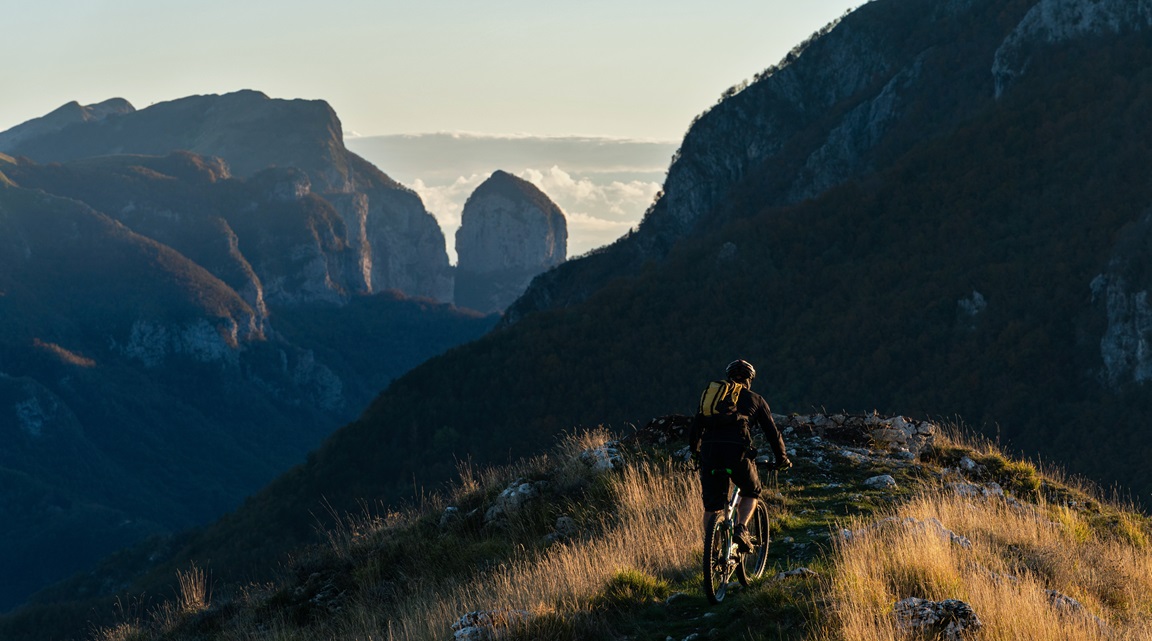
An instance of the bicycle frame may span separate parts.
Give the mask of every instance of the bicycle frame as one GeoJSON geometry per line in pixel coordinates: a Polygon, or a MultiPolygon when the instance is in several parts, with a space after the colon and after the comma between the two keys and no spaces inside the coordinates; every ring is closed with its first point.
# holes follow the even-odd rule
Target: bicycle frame
{"type": "Polygon", "coordinates": [[[740,498],[738,488],[733,485],[730,490],[731,494],[726,508],[710,515],[704,532],[703,581],[705,594],[712,604],[719,603],[726,594],[728,585],[734,574],[744,587],[761,575],[766,565],[769,540],[769,522],[766,508],[763,503],[758,501],[749,522],[755,545],[750,553],[741,553],[733,535],[738,517],[740,498]]]}

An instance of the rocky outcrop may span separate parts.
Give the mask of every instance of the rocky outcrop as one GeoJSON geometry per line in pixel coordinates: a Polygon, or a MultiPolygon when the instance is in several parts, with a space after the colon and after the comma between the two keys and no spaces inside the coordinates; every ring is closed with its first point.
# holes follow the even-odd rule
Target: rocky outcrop
{"type": "Polygon", "coordinates": [[[991,0],[880,0],[864,4],[792,51],[781,63],[726,91],[720,102],[693,122],[671,164],[663,190],[636,233],[537,282],[505,314],[508,324],[538,309],[567,306],[585,299],[609,280],[651,260],[661,260],[675,244],[709,221],[811,199],[835,186],[874,173],[926,138],[947,132],[983,108],[1044,59],[1036,55],[1041,47],[1152,26],[1152,0],[1047,0],[1009,5],[991,0]],[[757,207],[740,209],[730,203],[752,198],[757,207]]]}
{"type": "Polygon", "coordinates": [[[1103,331],[1099,341],[1100,367],[1098,379],[1106,386],[1117,389],[1127,384],[1152,380],[1152,303],[1149,299],[1149,291],[1152,287],[1152,261],[1148,259],[1147,248],[1152,239],[1152,212],[1123,228],[1117,235],[1109,261],[1103,270],[1088,284],[1095,312],[1104,322],[1103,331]]]}
{"type": "Polygon", "coordinates": [[[1141,30],[1152,27],[1152,0],[1040,0],[1024,17],[996,51],[992,72],[996,82],[996,95],[1000,96],[1015,80],[1027,72],[1031,66],[1045,63],[1035,55],[1041,47],[1094,36],[1141,30]]]}
{"type": "MultiPolygon", "coordinates": [[[[0,151],[44,163],[70,163],[98,157],[127,154],[173,158],[172,152],[180,150],[203,165],[219,164],[220,176],[253,180],[265,190],[268,202],[291,203],[311,196],[324,201],[342,222],[337,228],[323,221],[319,227],[332,227],[341,238],[337,244],[319,239],[307,249],[314,259],[296,263],[307,272],[260,274],[270,297],[285,290],[268,281],[304,282],[308,285],[281,297],[281,302],[344,301],[349,295],[393,290],[446,302],[452,299],[451,273],[442,232],[417,195],[344,147],[340,119],[324,101],[276,100],[253,90],[223,95],[194,96],[155,105],[136,112],[124,101],[91,107],[65,106],[38,122],[33,120],[0,135],[0,151]]],[[[261,221],[278,234],[284,232],[284,220],[272,218],[261,221]]],[[[305,217],[297,235],[311,233],[311,218],[305,217]]],[[[137,162],[169,175],[169,169],[156,167],[154,160],[137,162]]],[[[242,205],[238,211],[218,213],[225,218],[247,212],[242,205]]]]}
{"type": "Polygon", "coordinates": [[[923,636],[948,641],[960,641],[977,638],[979,632],[983,625],[976,613],[970,605],[960,600],[950,599],[937,602],[914,597],[910,597],[893,604],[893,615],[901,628],[923,636]]]}
{"type": "Polygon", "coordinates": [[[567,226],[564,214],[546,195],[529,182],[502,171],[495,171],[469,198],[463,210],[461,226],[456,235],[456,248],[459,258],[456,275],[455,302],[459,306],[485,311],[501,311],[521,294],[536,275],[564,262],[567,248],[567,226]]]}

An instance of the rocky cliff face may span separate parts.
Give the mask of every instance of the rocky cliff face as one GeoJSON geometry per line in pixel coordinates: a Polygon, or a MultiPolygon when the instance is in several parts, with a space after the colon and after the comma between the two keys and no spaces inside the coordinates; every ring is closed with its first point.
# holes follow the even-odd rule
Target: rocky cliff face
{"type": "Polygon", "coordinates": [[[42,163],[56,162],[73,163],[109,155],[136,154],[165,157],[177,150],[224,161],[226,175],[254,179],[270,167],[295,169],[296,173],[281,171],[261,178],[273,200],[292,201],[314,194],[340,215],[339,243],[329,242],[321,232],[308,251],[314,259],[296,262],[305,271],[272,275],[272,279],[310,283],[285,298],[301,302],[320,300],[347,300],[348,295],[393,290],[446,302],[452,298],[451,274],[442,232],[417,195],[343,147],[341,121],[324,101],[274,100],[259,92],[243,91],[225,95],[196,96],[158,104],[137,112],[122,101],[89,107],[65,106],[39,121],[31,121],[0,135],[0,151],[42,163]]]}
{"type": "Polygon", "coordinates": [[[992,71],[996,81],[996,95],[1000,96],[1014,81],[1036,65],[1044,65],[1045,61],[1041,51],[1044,46],[1099,36],[1146,29],[1152,26],[1152,3],[1148,0],[1042,0],[1034,5],[997,49],[992,71]]]}
{"type": "MultiPolygon", "coordinates": [[[[441,351],[487,332],[494,320],[393,292],[369,296],[374,282],[397,282],[414,292],[431,280],[418,278],[443,250],[443,238],[421,222],[427,215],[415,194],[386,186],[323,197],[313,191],[313,178],[301,168],[273,167],[240,178],[219,158],[177,152],[162,156],[106,156],[46,164],[0,155],[0,538],[8,543],[0,554],[0,612],[41,587],[147,535],[185,528],[222,514],[281,471],[294,464],[330,430],[353,417],[392,378],[441,351]]],[[[451,291],[441,274],[440,294],[451,291]]]]}
{"type": "Polygon", "coordinates": [[[714,217],[731,216],[731,202],[752,197],[765,206],[793,204],[883,168],[925,138],[945,132],[1009,90],[1013,82],[1044,63],[1044,46],[1145,28],[1152,24],[1152,4],[1146,0],[1027,0],[1008,2],[989,0],[878,0],[864,5],[818,33],[749,84],[737,85],[692,124],[670,167],[663,191],[636,232],[601,253],[575,262],[537,282],[507,311],[506,322],[512,322],[535,310],[582,300],[615,274],[626,273],[645,261],[662,259],[672,246],[714,217]]]}
{"type": "Polygon", "coordinates": [[[456,276],[455,301],[457,305],[484,311],[501,311],[521,294],[536,275],[564,262],[567,248],[567,229],[564,214],[546,195],[530,183],[502,171],[497,171],[476,189],[467,201],[462,214],[462,223],[456,235],[456,247],[459,258],[456,276]]]}

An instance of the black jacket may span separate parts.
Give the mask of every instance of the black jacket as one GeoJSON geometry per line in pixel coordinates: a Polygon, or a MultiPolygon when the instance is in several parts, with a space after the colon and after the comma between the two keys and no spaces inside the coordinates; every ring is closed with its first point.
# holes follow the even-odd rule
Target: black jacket
{"type": "Polygon", "coordinates": [[[737,401],[737,416],[717,419],[705,417],[698,412],[694,418],[690,435],[690,444],[693,452],[699,452],[702,442],[742,442],[750,445],[751,441],[750,429],[753,425],[758,426],[772,449],[777,463],[786,458],[784,442],[772,416],[770,408],[762,396],[748,389],[743,389],[737,401]]]}

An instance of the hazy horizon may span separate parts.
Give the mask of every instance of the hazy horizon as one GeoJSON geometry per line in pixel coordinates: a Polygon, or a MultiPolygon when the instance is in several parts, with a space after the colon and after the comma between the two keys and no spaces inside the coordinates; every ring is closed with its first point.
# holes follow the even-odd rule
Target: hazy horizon
{"type": "Polygon", "coordinates": [[[28,3],[7,14],[1,51],[20,63],[0,67],[5,99],[0,105],[0,132],[74,101],[88,105],[121,96],[139,108],[195,94],[221,94],[252,87],[278,98],[326,99],[341,117],[346,133],[368,136],[460,131],[505,135],[605,137],[661,141],[680,140],[694,116],[713,104],[723,91],[775,63],[809,35],[859,4],[861,0],[813,0],[801,4],[777,0],[638,0],[629,4],[596,0],[574,5],[502,0],[482,4],[451,0],[435,3],[332,1],[321,10],[299,1],[238,3],[208,0],[189,5],[122,0],[97,3],[65,0],[55,3],[28,3]]]}

